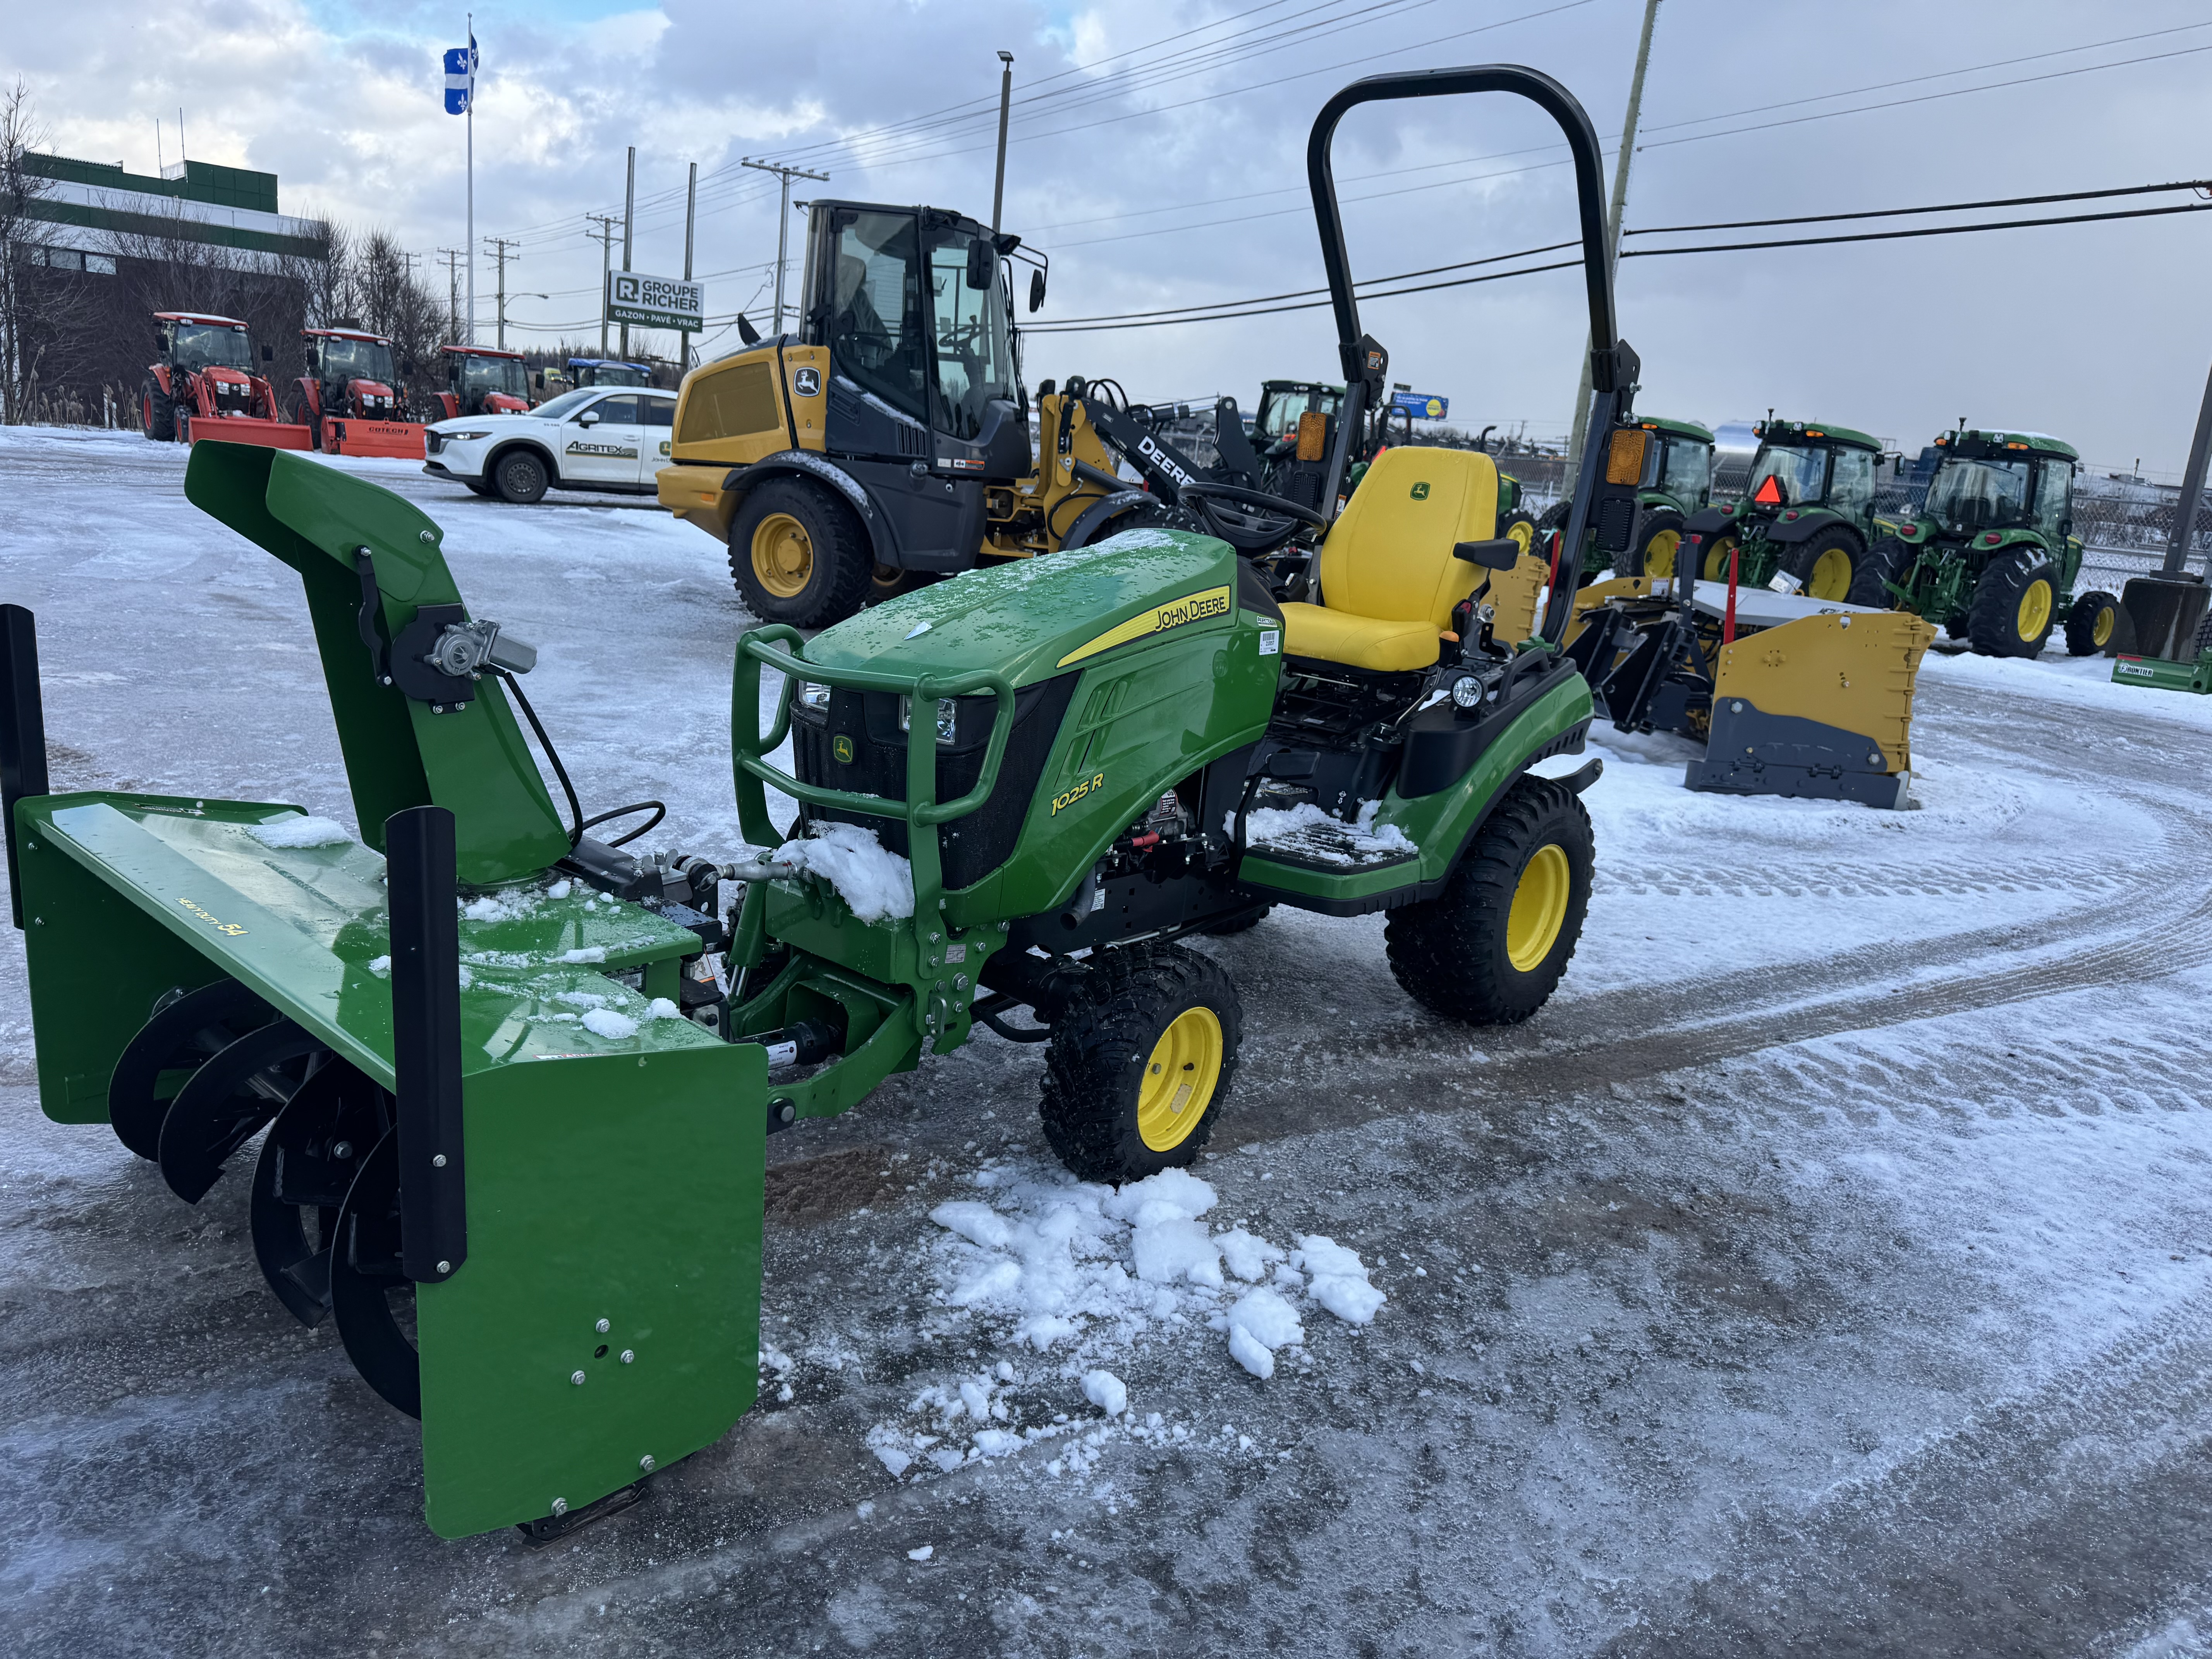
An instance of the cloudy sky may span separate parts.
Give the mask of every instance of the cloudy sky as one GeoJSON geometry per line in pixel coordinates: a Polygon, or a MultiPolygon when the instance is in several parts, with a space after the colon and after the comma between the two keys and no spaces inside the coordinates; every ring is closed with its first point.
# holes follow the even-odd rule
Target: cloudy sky
{"type": "MultiPolygon", "coordinates": [[[[766,318],[776,219],[774,185],[737,163],[763,155],[829,172],[836,195],[989,211],[1000,47],[1018,58],[1006,222],[1054,258],[1046,322],[1313,289],[1323,280],[1302,177],[1305,132],[1328,94],[1362,73],[1504,60],[1547,70],[1581,98],[1611,151],[1622,122],[1644,0],[1120,0],[1111,6],[980,0],[809,0],[801,4],[487,0],[474,15],[483,66],[476,125],[477,232],[520,241],[510,308],[532,340],[596,337],[599,252],[583,216],[622,210],[624,147],[638,147],[637,269],[680,270],[684,166],[700,164],[699,270],[711,313],[766,318]]],[[[1824,5],[1663,0],[1625,219],[1628,230],[2042,195],[2211,177],[2212,6],[2137,0],[2122,7],[2031,0],[1824,5]]],[[[1778,410],[1869,429],[1914,448],[1957,418],[2058,433],[2101,465],[2179,471],[2212,356],[2212,308],[2203,302],[2212,214],[1948,237],[1624,260],[1620,280],[1622,331],[1644,360],[1644,410],[1717,422],[1778,410]]],[[[180,104],[191,155],[279,173],[284,208],[386,228],[426,254],[464,242],[463,122],[442,114],[440,52],[464,38],[463,12],[398,1],[246,0],[151,6],[86,0],[15,10],[0,41],[0,76],[25,77],[59,151],[153,170],[158,120],[172,161],[180,104]]],[[[1377,277],[1534,247],[1572,236],[1571,177],[1553,131],[1534,110],[1497,97],[1367,108],[1346,121],[1336,160],[1357,272],[1377,277]]],[[[1454,420],[1565,431],[1583,338],[1577,273],[1565,270],[1373,302],[1363,320],[1392,349],[1394,378],[1451,398],[1454,420]]],[[[1028,376],[1114,375],[1140,399],[1236,393],[1249,409],[1262,377],[1332,374],[1328,313],[1308,309],[1231,321],[1033,337],[1028,376]]],[[[1626,237],[1625,249],[2181,204],[2183,194],[1790,229],[1626,237]]],[[[489,263],[479,266],[479,317],[490,319],[489,263]]]]}

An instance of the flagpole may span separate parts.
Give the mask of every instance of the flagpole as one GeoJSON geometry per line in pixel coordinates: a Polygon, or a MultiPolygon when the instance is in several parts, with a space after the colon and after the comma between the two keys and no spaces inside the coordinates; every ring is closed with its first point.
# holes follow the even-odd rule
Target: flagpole
{"type": "Polygon", "coordinates": [[[476,309],[476,295],[474,284],[473,177],[473,83],[476,64],[472,12],[467,15],[468,91],[465,117],[467,133],[467,235],[465,246],[468,251],[468,320],[463,344],[473,344],[476,309]]]}

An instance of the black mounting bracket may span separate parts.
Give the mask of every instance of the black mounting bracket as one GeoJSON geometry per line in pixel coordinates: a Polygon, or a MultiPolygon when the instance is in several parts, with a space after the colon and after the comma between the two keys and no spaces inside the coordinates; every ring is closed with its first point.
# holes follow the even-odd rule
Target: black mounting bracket
{"type": "Polygon", "coordinates": [[[386,819],[393,1030],[403,1271],[417,1283],[443,1283],[461,1266],[467,1255],[455,831],[453,815],[443,807],[424,806],[402,810],[386,819]]]}

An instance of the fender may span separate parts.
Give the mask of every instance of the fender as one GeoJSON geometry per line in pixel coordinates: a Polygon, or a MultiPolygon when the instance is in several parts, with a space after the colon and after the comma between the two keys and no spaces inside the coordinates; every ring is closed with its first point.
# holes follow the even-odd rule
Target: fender
{"type": "Polygon", "coordinates": [[[1854,524],[1842,514],[1824,507],[1801,509],[1795,519],[1778,517],[1766,526],[1763,536],[1769,542],[1783,545],[1801,544],[1815,535],[1839,525],[1849,530],[1863,542],[1863,538],[1854,524]]]}
{"type": "Polygon", "coordinates": [[[491,478],[499,459],[507,449],[520,446],[531,448],[546,466],[550,483],[558,483],[562,478],[558,458],[550,446],[525,434],[516,434],[495,443],[494,447],[486,453],[482,477],[488,482],[491,478]]]}
{"type": "Polygon", "coordinates": [[[458,395],[451,392],[441,392],[432,394],[434,400],[441,410],[441,419],[447,420],[458,419],[459,416],[458,395]]]}
{"type": "Polygon", "coordinates": [[[1688,536],[1709,537],[1736,528],[1741,520],[1733,508],[1725,507],[1709,507],[1686,517],[1684,533],[1688,536]]]}
{"type": "Polygon", "coordinates": [[[727,520],[732,523],[749,489],[773,477],[800,477],[831,485],[854,507],[869,538],[875,559],[880,563],[903,568],[896,538],[884,514],[878,510],[866,487],[842,467],[811,452],[795,449],[775,453],[755,462],[731,470],[722,481],[722,491],[735,497],[727,520]]]}
{"type": "Polygon", "coordinates": [[[2015,526],[1995,532],[1977,532],[1967,542],[1964,550],[1988,559],[2027,545],[2040,555],[2057,569],[2063,562],[2041,533],[2030,527],[2015,526]],[[1985,538],[1993,533],[2000,538],[1994,544],[1990,543],[1985,538]]]}
{"type": "Polygon", "coordinates": [[[1147,492],[1134,489],[1122,490],[1094,501],[1082,511],[1061,538],[1061,551],[1074,550],[1089,545],[1092,538],[1111,520],[1135,507],[1158,502],[1158,498],[1147,492]]]}
{"type": "Polygon", "coordinates": [[[309,418],[310,424],[322,413],[319,381],[311,377],[302,376],[295,382],[300,392],[301,408],[309,418]]]}

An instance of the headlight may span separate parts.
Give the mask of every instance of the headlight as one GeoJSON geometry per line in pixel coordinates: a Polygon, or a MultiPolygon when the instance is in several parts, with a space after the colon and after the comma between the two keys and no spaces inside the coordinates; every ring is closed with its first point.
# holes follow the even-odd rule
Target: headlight
{"type": "Polygon", "coordinates": [[[830,688],[825,684],[800,681],[796,686],[793,697],[796,706],[811,713],[826,715],[830,706],[830,688]]]}
{"type": "Polygon", "coordinates": [[[1483,688],[1481,680],[1472,675],[1462,677],[1455,680],[1451,688],[1451,697],[1455,705],[1463,709],[1471,709],[1479,707],[1483,699],[1483,688]]]}
{"type": "Polygon", "coordinates": [[[445,441],[449,443],[480,440],[493,435],[489,430],[471,430],[457,433],[450,433],[443,434],[445,441]]]}
{"type": "MultiPolygon", "coordinates": [[[[957,724],[957,701],[953,699],[939,699],[937,703],[936,721],[936,741],[942,745],[949,745],[954,741],[957,724]]],[[[911,698],[902,697],[900,704],[900,727],[902,731],[910,730],[911,713],[911,698]]]]}

